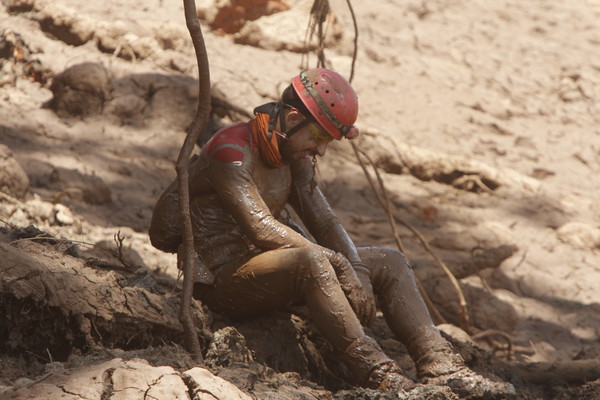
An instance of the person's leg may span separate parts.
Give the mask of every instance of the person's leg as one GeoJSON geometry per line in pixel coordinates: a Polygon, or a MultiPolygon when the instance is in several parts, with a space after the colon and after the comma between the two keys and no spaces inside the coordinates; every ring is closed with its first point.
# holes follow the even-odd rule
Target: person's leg
{"type": "Polygon", "coordinates": [[[383,353],[375,341],[365,335],[364,330],[342,291],[333,268],[325,256],[318,251],[308,248],[274,250],[263,253],[243,261],[242,265],[235,263],[225,265],[216,272],[215,282],[213,286],[197,285],[195,295],[212,309],[235,318],[249,317],[271,311],[285,309],[289,306],[300,301],[308,306],[312,319],[322,334],[342,355],[342,359],[358,384],[369,387],[387,389],[410,388],[412,382],[398,374],[399,370],[393,361],[383,353]]]}
{"type": "Polygon", "coordinates": [[[416,360],[423,356],[427,349],[446,343],[439,331],[434,325],[426,306],[418,290],[413,272],[403,254],[396,250],[387,248],[367,247],[359,249],[359,254],[370,270],[370,277],[374,292],[377,297],[379,305],[390,328],[397,338],[405,344],[412,358],[416,360]]]}
{"type": "Polygon", "coordinates": [[[372,286],[387,323],[394,334],[406,347],[415,363],[420,381],[424,383],[447,385],[458,394],[466,398],[478,398],[482,397],[500,399],[512,396],[514,392],[512,385],[493,382],[478,375],[466,367],[463,359],[441,335],[439,331],[434,325],[426,306],[419,292],[413,272],[403,253],[393,249],[369,247],[359,249],[359,254],[369,269],[372,286]]]}

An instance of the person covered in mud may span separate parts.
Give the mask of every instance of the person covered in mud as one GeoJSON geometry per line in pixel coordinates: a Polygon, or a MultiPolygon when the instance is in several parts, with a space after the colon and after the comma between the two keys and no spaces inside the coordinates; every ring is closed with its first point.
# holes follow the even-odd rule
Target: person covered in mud
{"type": "MultiPolygon", "coordinates": [[[[212,283],[195,283],[195,296],[213,310],[233,318],[246,318],[303,303],[308,307],[312,319],[322,334],[341,355],[342,360],[358,385],[385,391],[410,390],[416,386],[363,330],[375,317],[377,298],[386,321],[397,338],[405,345],[416,364],[419,381],[427,384],[446,385],[462,397],[507,398],[514,390],[511,385],[488,380],[470,370],[436,328],[418,291],[411,268],[401,251],[385,248],[357,248],[337,218],[316,183],[314,167],[315,156],[324,156],[329,143],[336,140],[357,138],[359,131],[354,125],[358,114],[357,96],[348,82],[336,72],[321,68],[302,71],[284,91],[279,101],[256,107],[253,120],[221,129],[213,136],[190,166],[190,207],[197,254],[215,277],[212,283]],[[279,219],[286,204],[291,205],[317,243],[279,219]]],[[[167,252],[177,252],[181,244],[177,186],[175,181],[161,196],[155,207],[149,233],[153,246],[167,252]]]]}

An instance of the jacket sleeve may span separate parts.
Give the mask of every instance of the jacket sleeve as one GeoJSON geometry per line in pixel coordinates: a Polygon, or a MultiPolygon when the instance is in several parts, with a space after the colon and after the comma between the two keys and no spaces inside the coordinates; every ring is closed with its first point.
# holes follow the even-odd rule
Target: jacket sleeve
{"type": "Polygon", "coordinates": [[[207,171],[209,179],[225,210],[231,214],[238,224],[242,232],[253,244],[262,249],[268,250],[282,248],[288,248],[314,246],[310,241],[292,229],[278,221],[272,214],[260,195],[257,187],[253,180],[252,175],[253,166],[255,161],[251,149],[245,148],[243,162],[233,163],[225,163],[210,157],[207,171]]]}
{"type": "Polygon", "coordinates": [[[306,157],[292,164],[293,187],[289,202],[302,220],[319,245],[343,254],[355,268],[362,263],[355,246],[349,235],[332,210],[326,198],[316,185],[312,158],[306,157]]]}

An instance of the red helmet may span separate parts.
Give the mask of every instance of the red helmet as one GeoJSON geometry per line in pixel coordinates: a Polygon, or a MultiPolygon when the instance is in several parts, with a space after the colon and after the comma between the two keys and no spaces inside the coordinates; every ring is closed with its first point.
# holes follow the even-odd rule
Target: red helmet
{"type": "Polygon", "coordinates": [[[315,119],[333,138],[340,140],[344,137],[351,139],[357,137],[359,133],[358,129],[353,125],[358,115],[358,101],[356,93],[346,79],[336,72],[321,67],[304,71],[292,79],[292,85],[301,100],[315,119]]]}

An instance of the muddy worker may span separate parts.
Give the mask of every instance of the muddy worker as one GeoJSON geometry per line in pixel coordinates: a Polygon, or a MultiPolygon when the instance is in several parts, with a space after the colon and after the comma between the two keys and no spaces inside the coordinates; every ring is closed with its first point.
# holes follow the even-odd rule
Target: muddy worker
{"type": "MultiPolygon", "coordinates": [[[[374,319],[376,295],[386,320],[395,335],[406,347],[415,362],[420,383],[448,386],[463,398],[507,398],[514,390],[511,385],[488,380],[470,370],[434,325],[416,286],[412,270],[401,252],[385,248],[357,248],[335,215],[315,181],[314,156],[324,156],[330,141],[356,138],[360,132],[354,125],[358,112],[357,96],[348,82],[338,73],[325,69],[311,69],[298,74],[284,91],[279,101],[256,107],[254,119],[222,129],[213,136],[190,167],[190,207],[197,254],[214,275],[213,284],[196,283],[195,296],[213,310],[234,318],[245,318],[303,303],[308,307],[312,319],[322,334],[339,353],[356,383],[364,387],[388,391],[410,390],[416,386],[363,330],[374,319]],[[285,204],[291,205],[317,243],[279,220],[285,204]]],[[[162,195],[155,207],[150,229],[152,245],[166,252],[177,252],[181,242],[178,211],[177,185],[175,181],[162,195]]]]}

